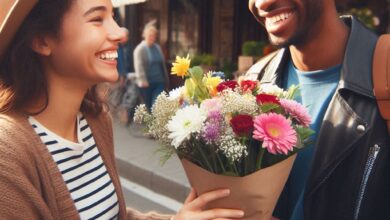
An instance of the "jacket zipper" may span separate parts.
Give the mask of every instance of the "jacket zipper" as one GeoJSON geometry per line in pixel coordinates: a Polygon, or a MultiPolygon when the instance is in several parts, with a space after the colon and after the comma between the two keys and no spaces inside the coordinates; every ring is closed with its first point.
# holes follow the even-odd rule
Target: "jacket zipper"
{"type": "Polygon", "coordinates": [[[367,183],[373,167],[375,163],[376,159],[380,149],[379,145],[375,144],[374,146],[370,148],[368,158],[366,163],[362,181],[360,186],[360,190],[358,196],[357,204],[355,208],[354,220],[357,220],[359,215],[360,207],[361,209],[361,204],[363,200],[367,183]]]}

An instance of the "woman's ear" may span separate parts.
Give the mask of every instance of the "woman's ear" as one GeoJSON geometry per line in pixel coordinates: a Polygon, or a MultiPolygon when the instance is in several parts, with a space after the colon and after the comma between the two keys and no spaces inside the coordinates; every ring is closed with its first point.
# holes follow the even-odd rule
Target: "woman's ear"
{"type": "Polygon", "coordinates": [[[52,51],[50,47],[49,39],[46,37],[40,36],[36,36],[32,41],[31,45],[31,49],[35,52],[43,56],[48,56],[50,55],[52,51]]]}

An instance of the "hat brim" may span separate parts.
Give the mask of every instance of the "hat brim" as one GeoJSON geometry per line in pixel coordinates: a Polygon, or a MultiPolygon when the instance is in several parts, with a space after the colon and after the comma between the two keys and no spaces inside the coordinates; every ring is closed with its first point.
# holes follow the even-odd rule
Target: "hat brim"
{"type": "Polygon", "coordinates": [[[0,61],[1,61],[6,51],[14,36],[23,22],[26,17],[35,5],[37,4],[38,0],[1,0],[0,15],[0,61]]]}

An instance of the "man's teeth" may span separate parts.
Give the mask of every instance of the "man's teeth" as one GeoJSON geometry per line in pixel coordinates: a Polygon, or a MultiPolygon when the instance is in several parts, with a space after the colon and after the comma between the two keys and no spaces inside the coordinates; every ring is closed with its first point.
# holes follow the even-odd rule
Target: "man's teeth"
{"type": "Polygon", "coordinates": [[[118,54],[117,51],[111,51],[113,52],[108,52],[100,54],[99,57],[100,59],[107,60],[114,60],[118,58],[118,54]]]}
{"type": "Polygon", "coordinates": [[[287,13],[285,13],[279,14],[270,18],[269,18],[272,23],[276,23],[281,21],[284,20],[288,19],[293,13],[291,12],[287,13]]]}

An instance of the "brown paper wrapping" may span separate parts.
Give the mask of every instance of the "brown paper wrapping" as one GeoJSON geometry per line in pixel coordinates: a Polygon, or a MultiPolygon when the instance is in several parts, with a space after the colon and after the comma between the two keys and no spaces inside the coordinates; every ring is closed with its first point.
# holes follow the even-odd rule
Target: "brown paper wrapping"
{"type": "Polygon", "coordinates": [[[194,187],[198,195],[217,189],[224,188],[229,188],[231,192],[229,197],[214,201],[208,204],[207,209],[214,208],[230,208],[243,210],[245,213],[243,220],[270,220],[277,201],[286,182],[296,156],[296,154],[270,167],[265,168],[243,177],[235,177],[219,175],[210,172],[200,167],[185,159],[181,160],[188,179],[192,187],[194,187]]]}

